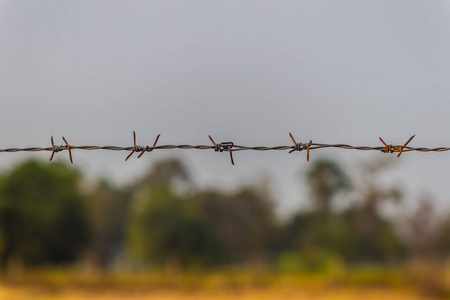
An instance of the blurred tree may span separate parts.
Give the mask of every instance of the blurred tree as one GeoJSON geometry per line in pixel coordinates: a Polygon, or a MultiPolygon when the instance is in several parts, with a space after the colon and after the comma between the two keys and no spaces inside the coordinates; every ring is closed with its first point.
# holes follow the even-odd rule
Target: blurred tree
{"type": "Polygon", "coordinates": [[[105,268],[119,261],[124,249],[126,223],[130,207],[130,192],[128,188],[120,189],[113,186],[105,180],[101,180],[96,185],[92,191],[87,196],[87,201],[92,227],[92,241],[89,251],[88,259],[95,267],[105,268]]]}
{"type": "Polygon", "coordinates": [[[395,186],[386,186],[378,182],[379,175],[390,165],[392,161],[387,160],[373,161],[362,165],[361,174],[358,178],[356,193],[357,200],[353,206],[344,213],[344,217],[349,221],[349,232],[352,241],[348,245],[348,249],[346,252],[346,257],[348,261],[394,261],[403,257],[405,253],[405,246],[400,238],[395,226],[390,220],[381,213],[381,206],[385,204],[396,204],[400,202],[402,194],[399,188],[395,186]]]}
{"type": "Polygon", "coordinates": [[[427,196],[420,200],[417,208],[413,214],[408,218],[404,228],[403,234],[413,260],[427,260],[436,253],[437,241],[439,233],[437,229],[439,217],[436,213],[433,205],[427,196]]]}
{"type": "Polygon", "coordinates": [[[316,251],[335,254],[344,257],[347,249],[349,240],[348,231],[348,224],[344,218],[339,214],[324,214],[319,211],[311,211],[309,212],[300,212],[294,215],[293,217],[286,225],[282,236],[283,240],[280,248],[284,250],[293,251],[300,253],[308,253],[316,251]]]}
{"type": "Polygon", "coordinates": [[[313,211],[301,211],[294,215],[292,219],[286,225],[283,236],[281,238],[282,248],[295,249],[303,251],[306,249],[325,249],[330,252],[335,253],[342,253],[345,242],[346,228],[346,221],[332,211],[332,203],[338,193],[349,190],[351,183],[345,172],[338,163],[329,159],[320,159],[313,163],[306,173],[306,181],[310,194],[313,211]]]}
{"type": "Polygon", "coordinates": [[[450,258],[450,216],[448,213],[446,216],[440,223],[437,240],[437,249],[439,257],[442,258],[446,259],[450,258]]]}
{"type": "Polygon", "coordinates": [[[22,261],[28,265],[70,262],[77,258],[88,242],[89,234],[88,220],[83,198],[80,194],[78,187],[79,174],[73,168],[69,168],[62,164],[55,162],[51,164],[43,164],[37,161],[26,161],[15,168],[2,179],[0,187],[0,235],[2,239],[2,246],[0,250],[3,262],[12,261],[18,262],[22,261]]]}
{"type": "Polygon", "coordinates": [[[216,264],[223,260],[223,245],[218,237],[212,229],[210,224],[190,202],[173,194],[168,187],[160,185],[147,189],[137,196],[135,204],[131,212],[130,221],[128,229],[128,244],[131,256],[135,261],[148,263],[158,266],[174,267],[205,266],[216,264]]]}
{"type": "Polygon", "coordinates": [[[167,186],[174,191],[182,194],[190,191],[192,187],[192,183],[191,178],[186,166],[184,165],[182,161],[177,158],[168,158],[155,162],[146,174],[139,180],[133,185],[132,189],[136,191],[143,187],[154,186],[158,185],[163,186],[167,186]]]}
{"type": "Polygon", "coordinates": [[[346,174],[339,164],[329,159],[321,159],[314,162],[307,172],[306,177],[307,184],[313,201],[313,207],[318,210],[324,212],[330,212],[332,207],[332,200],[339,192],[348,190],[350,187],[350,181],[346,174]]]}
{"type": "Polygon", "coordinates": [[[343,169],[335,162],[328,160],[321,160],[312,165],[307,172],[307,182],[313,204],[313,211],[300,211],[287,223],[279,242],[279,248],[289,251],[295,251],[301,254],[318,252],[338,255],[349,262],[382,261],[387,261],[400,258],[404,252],[404,246],[397,234],[394,224],[382,215],[380,211],[380,205],[389,202],[398,202],[400,198],[399,188],[393,187],[386,187],[377,183],[377,174],[387,165],[376,162],[366,165],[363,169],[363,175],[351,184],[343,169]],[[355,187],[352,193],[358,197],[358,201],[348,201],[349,206],[340,211],[333,210],[333,201],[339,192],[348,190],[350,186],[355,187]]]}
{"type": "Polygon", "coordinates": [[[430,197],[426,196],[420,199],[419,204],[416,209],[407,219],[403,227],[403,235],[406,241],[411,256],[410,258],[414,261],[425,262],[429,263],[434,262],[438,263],[450,256],[450,217],[444,217],[438,214],[430,197]]]}
{"type": "Polygon", "coordinates": [[[269,258],[270,251],[272,246],[275,229],[275,217],[273,203],[267,194],[260,193],[254,188],[247,187],[232,195],[210,191],[201,192],[193,196],[192,200],[201,210],[225,243],[227,248],[228,256],[232,263],[245,263],[258,264],[266,262],[269,258]]]}

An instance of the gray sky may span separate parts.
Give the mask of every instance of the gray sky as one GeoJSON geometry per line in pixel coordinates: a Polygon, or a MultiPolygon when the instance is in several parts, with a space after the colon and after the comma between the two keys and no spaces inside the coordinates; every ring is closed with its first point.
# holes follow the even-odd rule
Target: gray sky
{"type": "MultiPolygon", "coordinates": [[[[74,145],[132,145],[132,130],[136,130],[139,145],[151,144],[158,133],[162,133],[160,144],[209,144],[208,133],[218,141],[230,141],[246,145],[291,145],[288,132],[292,132],[298,141],[378,146],[380,135],[390,144],[403,144],[411,135],[417,134],[410,146],[450,146],[450,84],[450,2],[446,1],[86,1],[0,1],[0,147],[48,146],[52,134],[59,145],[63,134],[74,145]]],[[[232,186],[237,183],[249,182],[260,174],[269,174],[274,181],[274,190],[282,201],[281,208],[285,210],[296,207],[303,192],[298,174],[306,167],[305,153],[269,152],[239,152],[234,155],[236,166],[231,166],[227,153],[175,150],[148,153],[138,160],[134,159],[124,162],[125,152],[74,152],[75,164],[91,175],[105,175],[121,183],[143,173],[155,159],[176,155],[184,160],[200,185],[232,186]]],[[[393,182],[400,182],[416,196],[429,190],[442,205],[449,202],[449,153],[406,153],[389,175],[393,182]]],[[[330,155],[352,168],[365,160],[388,157],[384,153],[337,150],[318,150],[311,153],[311,160],[330,155]]],[[[23,154],[0,154],[0,167],[5,168],[24,158],[23,154]]],[[[48,159],[48,152],[31,155],[48,159]]],[[[67,161],[67,152],[57,154],[67,161]]]]}

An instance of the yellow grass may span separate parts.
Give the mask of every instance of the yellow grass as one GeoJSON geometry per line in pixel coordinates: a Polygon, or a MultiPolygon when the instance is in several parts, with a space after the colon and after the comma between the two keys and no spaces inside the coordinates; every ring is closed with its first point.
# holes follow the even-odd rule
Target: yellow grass
{"type": "Polygon", "coordinates": [[[232,299],[259,299],[263,300],[282,299],[313,299],[334,300],[343,299],[351,300],[353,299],[376,300],[405,299],[403,300],[426,299],[424,296],[407,290],[386,289],[374,288],[338,288],[319,290],[311,290],[303,288],[274,288],[264,289],[250,288],[237,291],[223,290],[218,290],[214,291],[208,290],[183,291],[177,290],[129,291],[124,291],[112,289],[98,290],[65,288],[56,290],[43,289],[38,287],[24,287],[4,286],[0,286],[0,299],[5,299],[26,300],[30,299],[43,300],[57,300],[64,299],[69,300],[92,299],[102,300],[105,299],[117,300],[121,299],[128,300],[164,299],[168,300],[185,299],[215,299],[219,300],[232,299]]]}
{"type": "Polygon", "coordinates": [[[406,300],[423,299],[437,299],[442,298],[442,294],[438,295],[417,285],[414,281],[406,280],[407,274],[394,270],[382,270],[360,269],[349,273],[320,275],[265,272],[240,270],[215,272],[190,272],[186,273],[172,272],[149,274],[122,274],[86,272],[76,272],[72,270],[40,270],[26,273],[18,278],[6,280],[5,277],[0,284],[0,299],[26,300],[30,299],[43,300],[72,300],[89,299],[134,300],[161,299],[165,300],[188,299],[216,299],[220,300],[231,299],[235,300],[240,299],[270,300],[275,299],[300,299],[336,300],[345,299],[380,300],[402,299],[406,300]]]}

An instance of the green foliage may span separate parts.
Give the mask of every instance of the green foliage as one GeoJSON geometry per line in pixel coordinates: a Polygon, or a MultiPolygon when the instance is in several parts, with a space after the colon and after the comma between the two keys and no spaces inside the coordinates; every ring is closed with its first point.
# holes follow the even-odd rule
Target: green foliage
{"type": "Polygon", "coordinates": [[[315,208],[322,211],[330,211],[333,198],[337,193],[350,189],[350,181],[346,174],[339,164],[334,161],[327,159],[321,159],[314,162],[312,166],[308,170],[306,176],[307,182],[315,208]]]}
{"type": "Polygon", "coordinates": [[[260,263],[268,260],[272,244],[275,231],[275,215],[273,209],[273,205],[266,195],[260,194],[257,190],[247,187],[231,195],[210,191],[201,192],[193,196],[192,200],[208,219],[214,229],[225,243],[227,248],[228,257],[232,263],[260,263]]]}
{"type": "Polygon", "coordinates": [[[120,189],[110,184],[106,180],[98,182],[92,191],[87,196],[87,206],[89,211],[92,235],[92,241],[89,247],[89,261],[98,267],[105,268],[109,265],[113,264],[123,250],[123,246],[125,237],[125,230],[130,203],[130,193],[125,189],[120,189]]]}
{"type": "Polygon", "coordinates": [[[206,266],[221,262],[223,258],[223,245],[204,217],[185,199],[176,196],[165,186],[153,186],[139,195],[131,212],[129,227],[128,231],[129,235],[128,243],[132,258],[139,262],[144,262],[159,266],[183,267],[192,266],[206,266]]]}
{"type": "Polygon", "coordinates": [[[439,231],[437,235],[437,243],[436,248],[435,255],[442,257],[449,257],[450,255],[450,215],[447,215],[442,222],[439,227],[439,231]]]}
{"type": "Polygon", "coordinates": [[[224,263],[266,266],[275,262],[281,269],[314,272],[326,272],[338,268],[342,260],[348,263],[387,263],[398,262],[408,254],[412,256],[442,259],[450,255],[449,244],[450,218],[443,218],[422,206],[411,217],[409,236],[404,229],[405,243],[398,234],[398,223],[387,217],[380,210],[381,204],[400,205],[401,189],[377,182],[377,175],[387,164],[376,163],[365,165],[360,176],[351,182],[344,169],[332,160],[317,160],[306,173],[306,182],[310,192],[311,209],[294,212],[283,224],[278,223],[274,209],[274,204],[267,190],[267,184],[242,187],[234,193],[206,190],[196,190],[186,167],[177,158],[156,162],[147,174],[132,184],[119,189],[102,180],[85,196],[80,195],[79,184],[80,174],[62,164],[27,161],[5,174],[0,174],[0,263],[24,262],[29,265],[51,264],[74,261],[83,254],[95,267],[107,267],[123,261],[125,250],[133,261],[143,266],[174,267],[210,266],[224,263]],[[333,205],[336,199],[343,200],[346,206],[333,205]],[[345,192],[351,188],[351,200],[345,192]]]}
{"type": "Polygon", "coordinates": [[[89,233],[86,211],[82,197],[78,190],[79,175],[74,169],[58,163],[45,164],[35,161],[27,161],[15,168],[3,178],[0,188],[0,235],[2,239],[2,246],[0,250],[4,261],[13,257],[20,257],[27,264],[58,263],[72,261],[79,255],[88,241],[89,233]]]}
{"type": "Polygon", "coordinates": [[[322,274],[327,273],[338,273],[342,271],[343,267],[343,263],[341,258],[333,252],[322,249],[308,249],[308,250],[293,252],[295,251],[287,252],[283,252],[279,257],[277,264],[277,266],[280,270],[290,272],[313,273],[318,273],[322,274]]]}
{"type": "Polygon", "coordinates": [[[319,212],[300,212],[292,218],[283,231],[285,242],[283,246],[292,249],[302,250],[313,249],[319,249],[326,250],[342,257],[343,257],[347,247],[349,238],[348,233],[348,225],[345,219],[338,215],[334,214],[323,214],[319,212]]]}
{"type": "Polygon", "coordinates": [[[405,248],[404,244],[398,235],[392,222],[386,219],[379,214],[369,214],[356,208],[348,210],[344,215],[348,223],[348,239],[345,244],[346,246],[345,251],[343,254],[349,262],[393,262],[398,261],[404,257],[405,252],[405,248]]]}
{"type": "Polygon", "coordinates": [[[378,206],[381,202],[392,201],[398,202],[399,194],[397,189],[378,186],[375,181],[374,175],[382,166],[371,166],[370,176],[358,178],[358,184],[362,180],[364,184],[357,185],[358,189],[355,194],[361,197],[356,201],[346,201],[351,205],[340,210],[332,210],[332,201],[335,195],[351,186],[349,179],[337,163],[329,160],[321,160],[313,164],[307,173],[307,182],[310,189],[314,210],[308,211],[300,211],[290,219],[282,230],[280,249],[304,252],[315,251],[331,253],[349,262],[388,262],[397,261],[403,257],[405,251],[403,243],[397,234],[393,223],[381,214],[378,206]]]}
{"type": "Polygon", "coordinates": [[[143,187],[153,186],[158,185],[162,185],[167,186],[171,189],[180,189],[184,191],[189,190],[191,183],[190,175],[186,167],[180,159],[174,158],[169,158],[167,159],[161,160],[154,163],[147,173],[133,185],[133,189],[138,190],[143,187]]]}

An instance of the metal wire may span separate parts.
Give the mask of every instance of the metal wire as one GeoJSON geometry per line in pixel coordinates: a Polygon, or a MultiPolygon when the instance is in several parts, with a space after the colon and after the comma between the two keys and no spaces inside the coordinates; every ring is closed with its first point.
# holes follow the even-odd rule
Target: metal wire
{"type": "Polygon", "coordinates": [[[98,150],[121,151],[132,151],[125,160],[131,157],[132,153],[139,152],[138,158],[142,156],[145,152],[150,152],[154,150],[161,150],[180,149],[185,150],[190,149],[203,150],[212,149],[217,152],[229,152],[232,165],[234,162],[232,152],[253,150],[254,151],[284,151],[289,150],[289,154],[290,152],[307,150],[307,159],[309,162],[309,152],[312,150],[327,148],[336,148],[348,150],[373,151],[381,151],[385,153],[391,153],[398,152],[398,157],[404,152],[416,151],[419,152],[442,152],[449,151],[450,147],[438,147],[434,148],[418,147],[410,147],[406,145],[415,137],[413,135],[404,145],[388,145],[380,138],[383,145],[374,147],[370,146],[355,146],[344,144],[333,144],[313,143],[311,140],[307,143],[297,143],[291,133],[289,133],[294,145],[289,146],[247,146],[237,145],[232,142],[228,142],[216,143],[209,135],[209,138],[213,145],[156,145],[160,136],[159,134],[155,140],[153,146],[147,146],[143,147],[136,144],[136,135],[133,131],[134,146],[123,147],[119,146],[78,146],[70,145],[64,137],[62,138],[66,145],[55,146],[51,136],[51,147],[40,147],[18,148],[19,147],[0,149],[0,152],[6,153],[21,152],[28,152],[51,151],[52,153],[50,160],[52,160],[55,153],[62,151],[68,151],[71,163],[73,163],[71,150],[98,150]]]}

